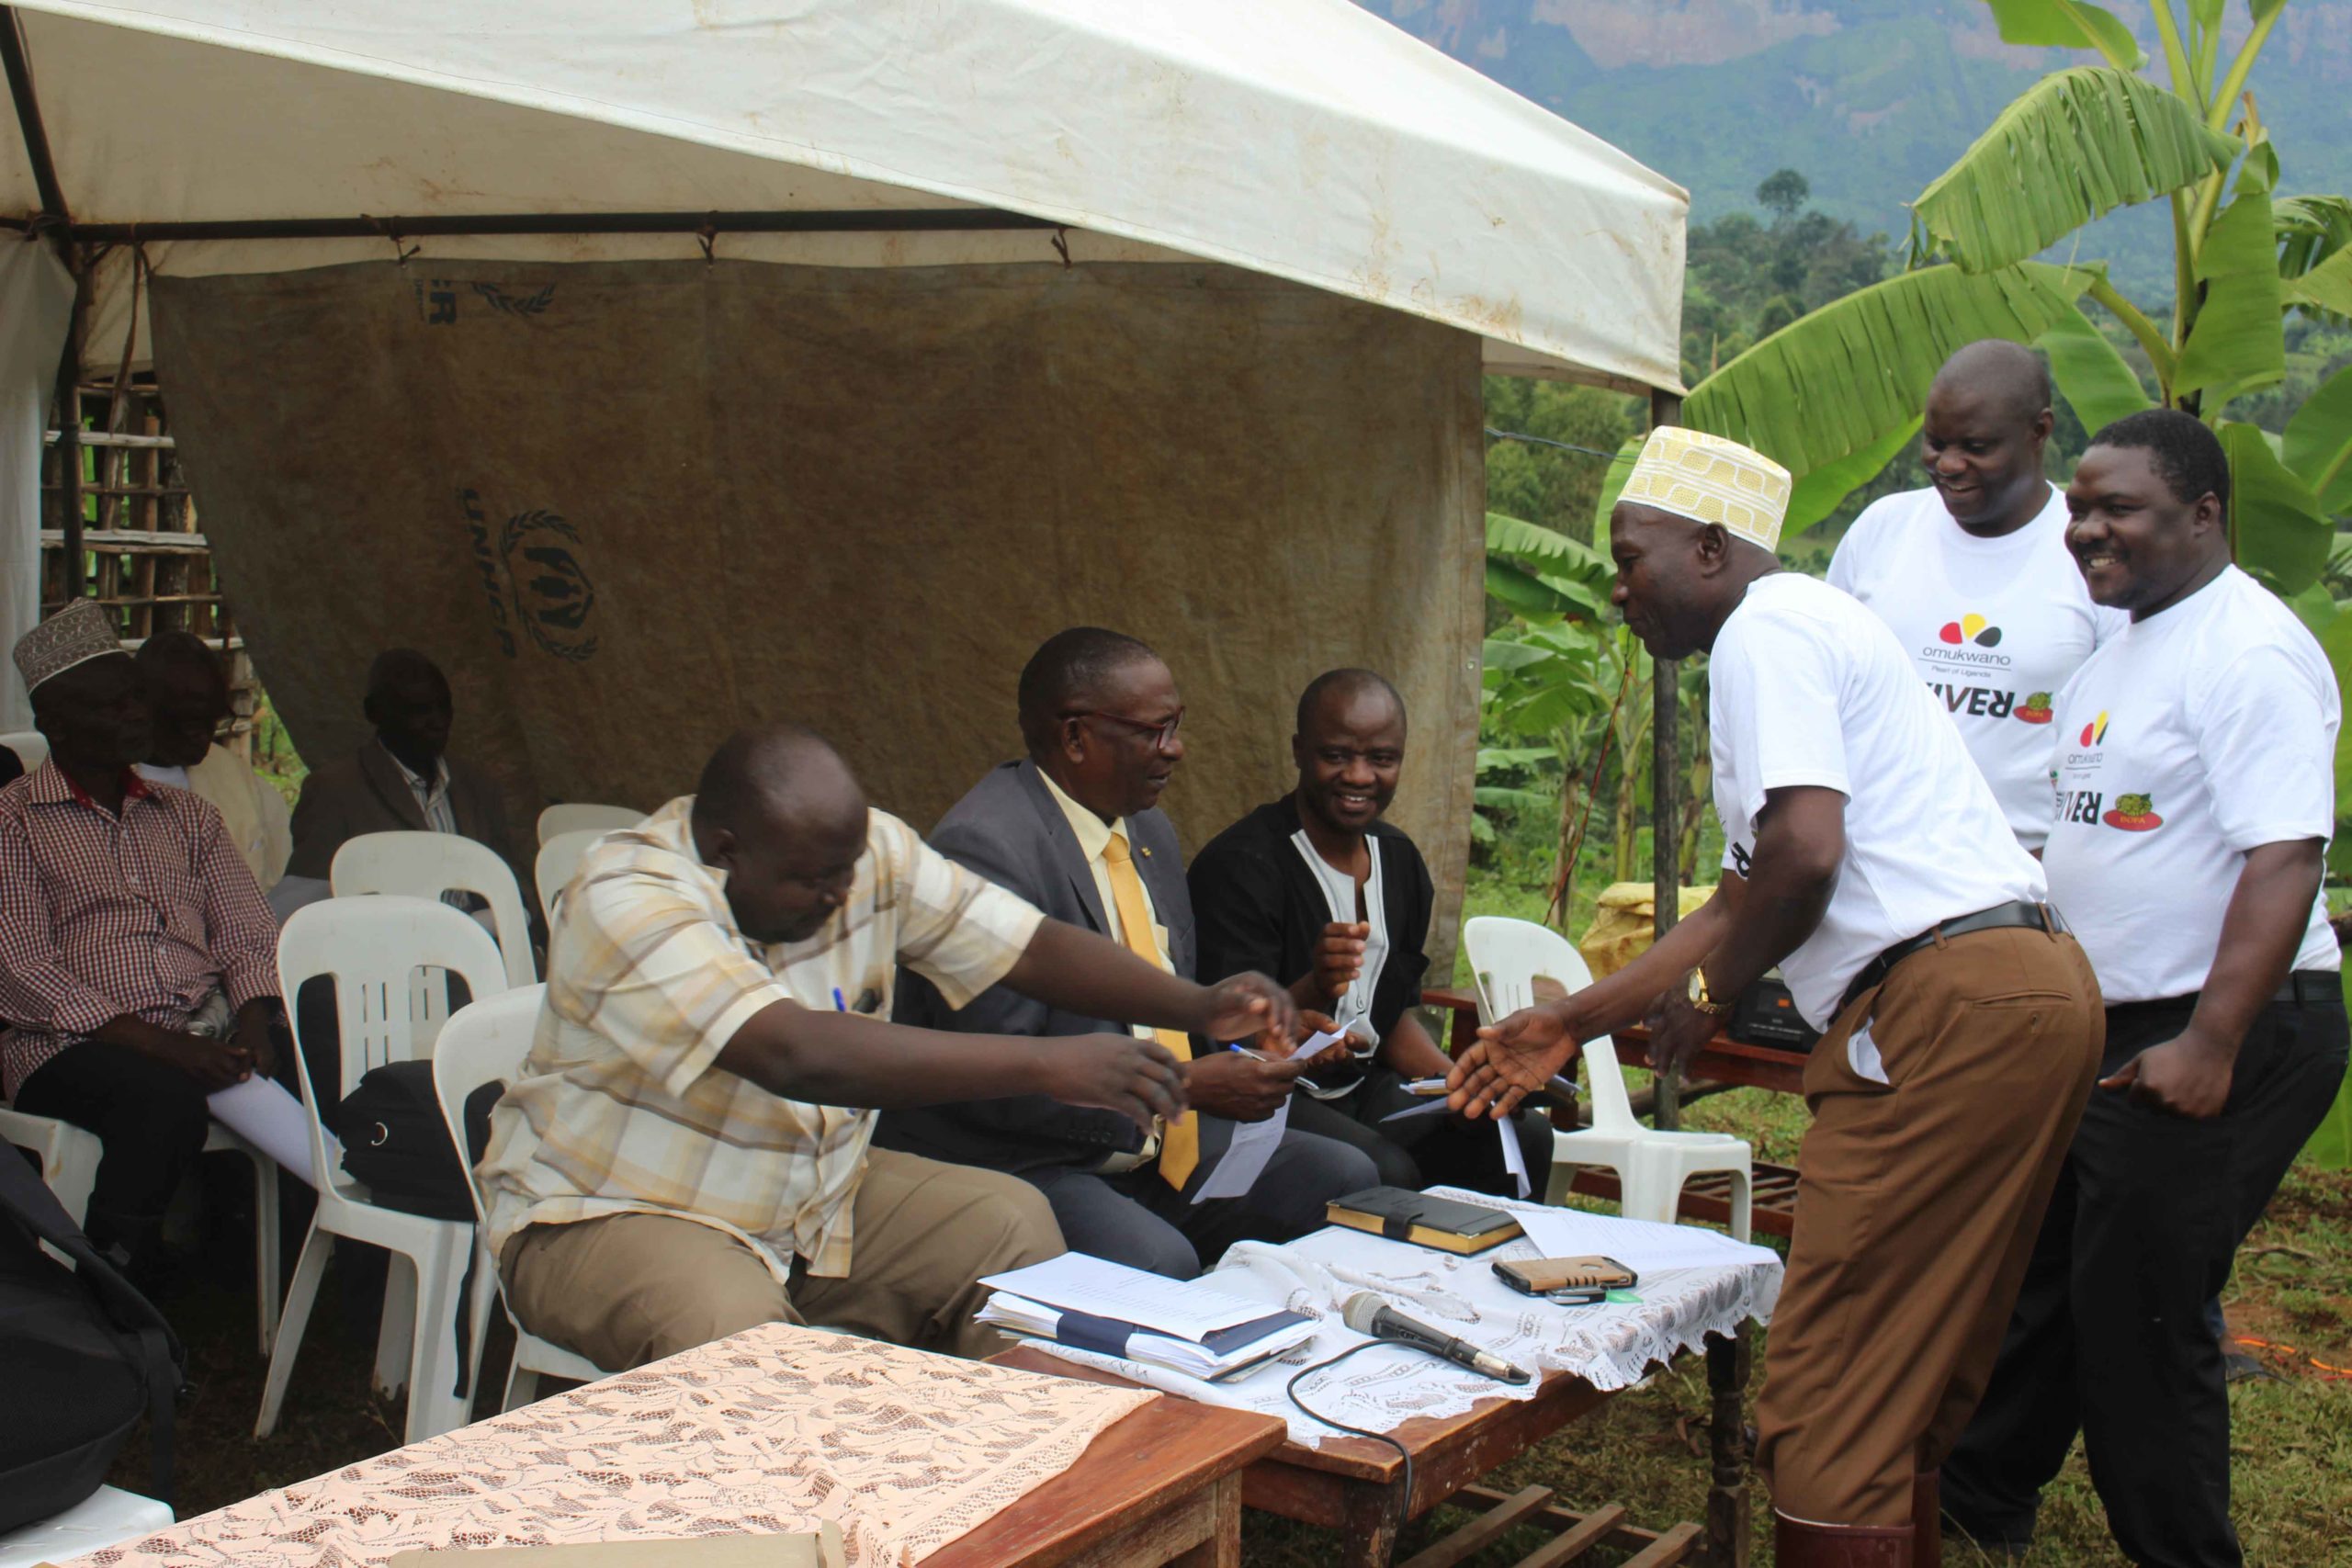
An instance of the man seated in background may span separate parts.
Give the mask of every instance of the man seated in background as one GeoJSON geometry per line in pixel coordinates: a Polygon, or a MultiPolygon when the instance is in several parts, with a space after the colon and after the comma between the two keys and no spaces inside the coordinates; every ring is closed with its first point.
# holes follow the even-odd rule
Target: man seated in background
{"type": "Polygon", "coordinates": [[[697,792],[592,845],[557,919],[536,1043],[496,1109],[481,1171],[490,1245],[518,1318],[533,1331],[616,1371],[772,1320],[809,1321],[895,1343],[985,1356],[1003,1341],[971,1320],[987,1293],[978,1280],[1063,1251],[1050,1210],[1032,1187],[1008,1177],[868,1147],[875,1109],[1025,1092],[1133,1124],[1184,1119],[1182,1079],[1169,1052],[1123,1031],[1054,1041],[940,1033],[888,1021],[901,961],[956,1002],[999,985],[1050,1006],[1245,1038],[1288,1031],[1289,998],[1261,976],[1202,988],[1041,912],[935,853],[899,819],[871,809],[846,764],[822,739],[794,726],[770,726],[736,734],[710,758],[697,792]]]}
{"type": "Polygon", "coordinates": [[[231,715],[230,687],[219,656],[200,638],[187,631],[166,631],[149,637],[134,656],[147,682],[155,721],[152,754],[136,769],[146,781],[187,789],[209,802],[220,814],[232,841],[265,894],[283,876],[291,850],[289,810],[282,795],[215,738],[231,715]]]}
{"type": "MultiPolygon", "coordinates": [[[[1187,879],[1199,930],[1202,976],[1260,971],[1286,981],[1298,1007],[1329,1014],[1358,1044],[1340,1061],[1316,1066],[1298,1080],[1290,1125],[1352,1145],[1374,1160],[1383,1184],[1416,1189],[1436,1182],[1517,1197],[1494,1125],[1450,1113],[1383,1120],[1420,1102],[1403,1087],[1409,1079],[1445,1078],[1453,1063],[1409,1010],[1419,1003],[1434,892],[1427,866],[1410,838],[1382,818],[1396,792],[1407,744],[1406,705],[1390,682],[1369,670],[1343,669],[1319,675],[1299,698],[1292,750],[1298,775],[1294,792],[1249,814],[1214,839],[1193,861],[1187,879]]],[[[1510,1123],[1532,1182],[1549,1170],[1552,1129],[1540,1111],[1523,1109],[1510,1123]]]]}
{"type": "Polygon", "coordinates": [[[164,1206],[208,1137],[208,1095],[254,1077],[291,1071],[278,1000],[275,924],[217,809],[191,792],[146,784],[131,769],[152,754],[153,727],[146,682],[99,605],[85,600],[66,607],[20,639],[13,653],[51,754],[43,767],[0,790],[0,1016],[14,1024],[0,1050],[0,1089],[23,1111],[66,1121],[96,1134],[104,1147],[84,1227],[93,1244],[152,1290],[167,1273],[157,1235],[164,1206]]]}
{"type": "MultiPolygon", "coordinates": [[[[1192,1201],[1232,1145],[1238,1122],[1264,1121],[1285,1108],[1306,1063],[1227,1051],[1223,1033],[1194,1042],[1129,1010],[1064,1005],[1002,986],[961,998],[914,983],[899,1000],[901,1021],[974,1032],[1053,1037],[1128,1030],[1156,1037],[1184,1062],[1185,1095],[1204,1114],[1159,1131],[1100,1111],[1031,1096],[966,1099],[884,1117],[879,1138],[887,1146],[1010,1172],[1044,1191],[1071,1248],[1176,1278],[1191,1278],[1237,1239],[1287,1240],[1323,1224],[1328,1200],[1376,1183],[1371,1158],[1336,1140],[1288,1128],[1243,1197],[1192,1201]]],[[[1112,631],[1079,626],[1047,638],[1021,672],[1016,701],[1028,757],[994,768],[942,819],[932,838],[937,851],[1062,919],[1101,933],[1155,968],[1190,981],[1195,972],[1193,920],[1174,828],[1155,804],[1182,755],[1181,701],[1170,669],[1142,642],[1112,631]]]]}
{"type": "MultiPolygon", "coordinates": [[[[380,653],[370,665],[362,709],[377,732],[349,757],[328,761],[309,773],[292,816],[292,852],[286,877],[306,879],[275,902],[281,917],[301,903],[324,897],[334,854],[351,838],[372,832],[407,830],[458,834],[486,844],[505,859],[511,852],[502,798],[488,776],[446,753],[455,715],[451,689],[444,673],[422,653],[403,649],[380,653]]],[[[517,871],[517,887],[530,887],[529,878],[517,871]]]]}

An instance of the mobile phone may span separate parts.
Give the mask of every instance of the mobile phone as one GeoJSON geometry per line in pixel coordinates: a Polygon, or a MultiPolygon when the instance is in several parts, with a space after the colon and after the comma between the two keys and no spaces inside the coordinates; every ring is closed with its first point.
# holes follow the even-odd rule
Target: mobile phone
{"type": "Polygon", "coordinates": [[[1576,1292],[1578,1299],[1598,1302],[1611,1290],[1631,1288],[1639,1281],[1636,1272],[1612,1258],[1596,1254],[1570,1258],[1497,1261],[1491,1266],[1496,1276],[1511,1288],[1525,1294],[1558,1297],[1561,1292],[1576,1292]]]}

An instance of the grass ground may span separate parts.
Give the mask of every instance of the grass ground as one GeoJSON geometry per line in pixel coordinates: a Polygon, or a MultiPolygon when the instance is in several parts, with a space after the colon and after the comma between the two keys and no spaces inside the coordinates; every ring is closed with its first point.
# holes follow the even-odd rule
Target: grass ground
{"type": "MultiPolygon", "coordinates": [[[[2247,1244],[2224,1302],[2233,1335],[2256,1341],[2271,1375],[2233,1387],[2235,1512],[2248,1563],[2259,1568],[2352,1568],[2352,1378],[2322,1368],[2352,1369],[2352,1172],[2324,1172],[2306,1163],[2296,1168],[2247,1244]]],[[[403,1411],[370,1393],[373,1288],[346,1259],[330,1269],[278,1431],[265,1441],[251,1437],[264,1369],[254,1347],[247,1241],[251,1234],[241,1161],[214,1156],[203,1180],[213,1243],[166,1308],[188,1344],[194,1393],[181,1414],[178,1504],[183,1518],[397,1446],[403,1411]]],[[[1704,1517],[1706,1388],[1702,1370],[1690,1361],[1666,1371],[1498,1473],[1500,1484],[1549,1484],[1571,1507],[1620,1501],[1642,1525],[1704,1517]]],[[[2078,1450],[2050,1494],[2030,1568],[2120,1565],[2078,1450]]],[[[1759,1160],[1792,1164],[1806,1116],[1796,1099],[1742,1089],[1692,1105],[1685,1124],[1733,1132],[1749,1140],[1759,1160]]],[[[1261,1568],[1305,1568],[1334,1560],[1329,1534],[1252,1513],[1244,1519],[1244,1562],[1261,1568]]],[[[1540,918],[1542,893],[1474,878],[1471,911],[1540,918]]],[[[479,1410],[489,1413],[504,1373],[503,1324],[494,1326],[479,1410]]],[[[1532,1549],[1534,1538],[1515,1537],[1469,1562],[1498,1568],[1532,1549]]],[[[1464,1517],[1443,1509],[1408,1534],[1404,1554],[1464,1517]]],[[[119,1484],[144,1484],[144,1444],[134,1444],[116,1467],[119,1484]]],[[[1770,1563],[1769,1517],[1759,1488],[1755,1502],[1758,1564],[1770,1563]]],[[[1986,1559],[1955,1543],[1946,1560],[1957,1568],[1986,1559]]],[[[285,1247],[288,1268],[299,1250],[299,1234],[285,1247]]]]}

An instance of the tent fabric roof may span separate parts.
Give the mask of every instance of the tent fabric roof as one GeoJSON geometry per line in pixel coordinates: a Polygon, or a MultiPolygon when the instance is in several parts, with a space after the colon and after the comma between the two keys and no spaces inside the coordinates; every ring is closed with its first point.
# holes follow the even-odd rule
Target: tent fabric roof
{"type": "MultiPolygon", "coordinates": [[[[1088,231],[1091,254],[1220,261],[1446,322],[1487,339],[1489,364],[1625,387],[1677,388],[1686,195],[1622,152],[1342,0],[16,0],[29,67],[64,199],[76,223],[493,215],[979,208],[1009,210],[1088,231]]],[[[1035,232],[860,237],[728,248],[728,254],[893,263],[1052,257],[1035,232]]],[[[271,271],[383,254],[382,241],[238,240],[150,246],[162,270],[271,271]]],[[[430,245],[429,253],[580,259],[648,254],[645,241],[510,237],[430,245]]],[[[24,144],[0,132],[0,213],[30,214],[41,207],[24,144]]],[[[660,254],[695,254],[690,236],[666,236],[660,254]]]]}

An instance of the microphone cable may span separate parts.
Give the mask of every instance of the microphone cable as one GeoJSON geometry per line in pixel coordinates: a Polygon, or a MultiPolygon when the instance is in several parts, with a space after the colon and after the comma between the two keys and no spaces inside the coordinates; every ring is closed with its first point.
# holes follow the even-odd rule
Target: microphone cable
{"type": "Polygon", "coordinates": [[[1412,1456],[1403,1444],[1387,1434],[1349,1425],[1317,1412],[1297,1394],[1298,1384],[1306,1379],[1340,1364],[1357,1353],[1382,1345],[1393,1345],[1433,1355],[1427,1346],[1399,1337],[1374,1337],[1299,1370],[1286,1381],[1285,1395],[1289,1402],[1310,1418],[1337,1430],[1385,1444],[1396,1452],[1402,1462],[1402,1485],[1399,1525],[1409,1516],[1414,1472],[1412,1456]]]}

